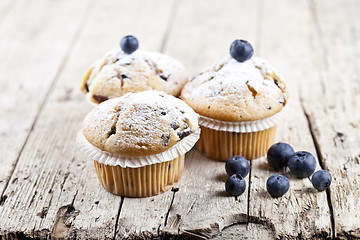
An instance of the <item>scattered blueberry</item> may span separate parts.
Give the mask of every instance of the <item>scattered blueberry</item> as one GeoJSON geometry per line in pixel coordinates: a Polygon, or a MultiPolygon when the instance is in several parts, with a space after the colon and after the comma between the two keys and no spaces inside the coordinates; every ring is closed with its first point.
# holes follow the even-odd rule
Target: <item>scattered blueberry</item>
{"type": "Polygon", "coordinates": [[[246,183],[244,178],[239,174],[234,174],[227,179],[225,183],[226,192],[230,195],[233,196],[239,196],[245,191],[246,187],[246,183]]]}
{"type": "Polygon", "coordinates": [[[280,169],[286,166],[289,158],[294,152],[293,148],[289,145],[289,144],[280,142],[271,146],[267,153],[267,159],[270,166],[276,169],[280,169]]]}
{"type": "Polygon", "coordinates": [[[313,173],[314,173],[316,166],[316,160],[312,154],[308,152],[304,151],[298,151],[300,152],[296,152],[289,158],[288,162],[288,166],[291,172],[291,173],[300,178],[303,178],[308,177],[313,173]]]}
{"type": "Polygon", "coordinates": [[[239,62],[243,62],[248,60],[252,57],[253,53],[253,48],[250,43],[244,40],[236,40],[232,42],[230,49],[230,55],[239,62]]]}
{"type": "Polygon", "coordinates": [[[120,46],[121,48],[125,53],[130,54],[137,50],[139,45],[137,38],[131,35],[129,35],[124,37],[123,37],[120,42],[120,46]]]}
{"type": "Polygon", "coordinates": [[[247,159],[241,156],[233,156],[227,160],[225,165],[225,169],[228,175],[231,176],[235,174],[239,174],[243,177],[245,177],[248,175],[250,168],[250,167],[249,163],[247,159]]]}
{"type": "Polygon", "coordinates": [[[320,191],[322,191],[330,187],[332,181],[332,177],[330,173],[328,171],[324,170],[318,170],[318,171],[314,173],[311,180],[314,187],[315,188],[320,191]]]}
{"type": "Polygon", "coordinates": [[[285,194],[289,189],[289,182],[288,178],[282,175],[271,175],[273,176],[269,177],[266,183],[266,187],[269,194],[273,197],[279,197],[285,194]]]}

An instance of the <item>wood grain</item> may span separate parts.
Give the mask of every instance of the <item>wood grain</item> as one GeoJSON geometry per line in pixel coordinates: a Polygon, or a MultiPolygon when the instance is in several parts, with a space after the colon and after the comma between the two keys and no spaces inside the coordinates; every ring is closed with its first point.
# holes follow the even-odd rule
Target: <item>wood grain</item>
{"type": "Polygon", "coordinates": [[[0,4],[0,124],[0,239],[28,238],[119,239],[175,238],[188,239],[287,239],[360,238],[360,206],[358,188],[360,165],[360,117],[357,113],[360,106],[359,60],[360,56],[360,2],[356,0],[246,1],[215,1],[166,0],[104,1],[87,0],[77,1],[16,1],[2,0],[0,4]],[[277,141],[289,142],[295,149],[309,151],[319,159],[317,169],[323,168],[329,170],[333,177],[333,184],[327,192],[316,192],[308,179],[295,179],[286,169],[284,173],[290,180],[290,190],[281,198],[274,199],[266,192],[265,183],[270,175],[283,172],[271,169],[264,158],[252,161],[250,175],[246,178],[247,190],[240,198],[229,197],[224,190],[226,176],[223,163],[208,159],[194,149],[187,154],[183,176],[174,189],[158,196],[139,199],[118,197],[109,193],[100,186],[92,162],[76,150],[75,138],[83,118],[92,108],[78,88],[81,77],[90,65],[108,51],[117,47],[121,36],[132,34],[139,37],[141,49],[163,52],[182,61],[193,75],[227,54],[231,42],[237,38],[247,39],[254,44],[255,54],[269,61],[287,80],[291,94],[287,116],[278,128],[277,141]]]}
{"type": "MultiPolygon", "coordinates": [[[[235,223],[247,221],[247,190],[240,198],[229,197],[225,191],[225,182],[227,178],[224,162],[219,162],[208,159],[200,154],[197,150],[192,150],[187,157],[182,181],[178,185],[179,191],[175,193],[174,201],[171,207],[167,223],[163,229],[165,233],[191,238],[210,238],[216,235],[224,228],[235,223]]],[[[224,2],[214,1],[208,1],[205,7],[202,2],[181,1],[166,49],[169,55],[177,56],[187,65],[191,73],[195,74],[216,61],[228,54],[230,43],[239,36],[255,43],[257,23],[257,2],[250,2],[228,1],[224,2]],[[197,22],[196,26],[192,22],[197,22]],[[170,46],[180,46],[175,48],[170,46]]],[[[249,181],[247,176],[246,180],[248,185],[249,181]]]]}
{"type": "MultiPolygon", "coordinates": [[[[309,179],[298,179],[290,174],[288,170],[286,172],[274,170],[267,165],[266,159],[262,157],[261,161],[253,161],[252,172],[249,213],[251,222],[261,222],[273,230],[276,238],[302,238],[309,239],[316,238],[331,237],[331,218],[325,191],[319,193],[313,188],[309,179]],[[274,174],[283,174],[290,179],[290,191],[281,198],[273,199],[266,191],[266,179],[274,174]]],[[[290,97],[287,115],[278,128],[277,140],[291,144],[296,151],[305,150],[316,156],[316,150],[314,146],[306,117],[303,112],[302,107],[298,93],[303,77],[296,69],[306,69],[306,65],[301,65],[300,59],[304,59],[304,50],[307,46],[305,39],[312,35],[312,29],[307,26],[312,24],[308,6],[305,1],[292,2],[282,1],[273,2],[269,1],[263,1],[263,17],[260,54],[266,59],[284,75],[289,85],[290,97]],[[286,41],[279,41],[279,39],[286,39],[286,41]],[[281,24],[286,20],[286,24],[281,24]]],[[[320,168],[319,162],[316,169],[320,168]]]]}
{"type": "MultiPolygon", "coordinates": [[[[210,238],[219,233],[222,229],[235,223],[247,221],[247,191],[237,198],[229,196],[225,190],[225,182],[228,176],[225,171],[225,163],[208,159],[194,148],[186,157],[187,157],[182,180],[178,185],[179,191],[176,192],[173,204],[170,210],[168,221],[163,230],[167,233],[177,235],[181,235],[185,237],[210,238]]],[[[249,183],[248,175],[244,180],[249,183]]]]}
{"type": "Polygon", "coordinates": [[[341,1],[343,8],[338,8],[339,1],[330,2],[321,0],[312,2],[313,19],[316,26],[316,35],[317,41],[315,46],[318,50],[322,68],[313,69],[319,76],[314,82],[311,89],[300,91],[304,104],[304,110],[308,117],[318,154],[324,168],[333,175],[333,182],[329,192],[332,205],[336,236],[342,239],[360,238],[360,195],[357,187],[360,180],[360,115],[356,113],[360,106],[359,60],[360,56],[359,46],[360,42],[359,35],[359,15],[360,5],[358,1],[341,1]]]}
{"type": "Polygon", "coordinates": [[[165,1],[153,8],[152,12],[147,11],[148,5],[155,6],[154,1],[144,5],[141,1],[133,1],[131,6],[125,1],[115,1],[111,2],[99,1],[89,9],[89,16],[82,28],[67,61],[62,70],[57,81],[53,86],[51,93],[44,106],[32,131],[19,159],[15,170],[4,193],[7,197],[0,207],[0,234],[9,237],[48,237],[59,238],[76,237],[85,239],[90,238],[113,238],[121,201],[121,197],[110,194],[100,186],[95,173],[92,161],[82,156],[77,150],[75,139],[76,134],[80,129],[82,120],[92,107],[85,99],[84,95],[78,90],[81,76],[93,62],[102,56],[105,52],[117,47],[120,36],[131,34],[138,36],[144,49],[153,49],[160,48],[165,29],[165,22],[162,13],[168,11],[171,5],[165,1]],[[136,19],[131,16],[140,16],[137,23],[133,25],[123,24],[130,19],[136,19]],[[114,36],[114,29],[119,29],[118,36],[114,36]],[[144,33],[152,36],[150,41],[146,41],[147,37],[144,33]],[[122,14],[118,14],[118,9],[126,9],[122,14]],[[151,24],[147,21],[151,16],[152,20],[151,24]],[[158,32],[157,37],[151,35],[158,32]]]}
{"type": "Polygon", "coordinates": [[[2,91],[0,98],[0,165],[0,195],[4,191],[16,163],[39,111],[53,81],[62,65],[87,6],[89,1],[81,1],[74,4],[70,1],[52,2],[36,1],[30,2],[23,2],[19,4],[15,1],[2,10],[11,12],[5,16],[0,26],[0,70],[0,87],[2,91]],[[57,30],[61,28],[61,33],[57,30]]]}

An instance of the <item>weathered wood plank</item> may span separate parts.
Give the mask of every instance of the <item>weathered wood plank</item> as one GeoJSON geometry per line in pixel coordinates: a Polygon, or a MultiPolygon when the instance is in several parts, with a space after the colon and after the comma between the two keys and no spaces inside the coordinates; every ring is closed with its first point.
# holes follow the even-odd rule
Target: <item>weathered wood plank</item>
{"type": "MultiPolygon", "coordinates": [[[[272,2],[264,1],[261,47],[261,55],[279,69],[288,81],[291,97],[289,103],[287,116],[278,128],[277,141],[287,142],[293,146],[295,151],[304,150],[310,152],[316,157],[316,153],[306,117],[303,112],[298,92],[301,86],[306,91],[307,87],[301,84],[309,64],[317,64],[308,57],[309,51],[307,40],[313,37],[313,32],[311,18],[306,1],[293,2],[283,1],[272,2]]],[[[288,169],[285,173],[273,170],[263,157],[260,161],[253,161],[250,198],[250,222],[261,222],[274,231],[275,238],[302,238],[309,239],[316,238],[331,237],[331,216],[325,192],[317,192],[308,179],[298,179],[290,174],[288,169]],[[290,190],[282,198],[274,199],[266,192],[266,179],[272,175],[282,173],[290,179],[290,190]]],[[[316,169],[320,168],[319,162],[316,169]]]]}
{"type": "Polygon", "coordinates": [[[218,235],[211,239],[214,239],[212,240],[233,239],[275,239],[274,233],[272,229],[262,224],[246,223],[244,224],[235,224],[228,227],[222,230],[218,235]]]}
{"type": "MultiPolygon", "coordinates": [[[[178,186],[179,190],[175,195],[174,201],[170,211],[169,217],[166,225],[162,230],[167,233],[175,235],[180,235],[184,237],[203,238],[211,238],[220,232],[223,228],[239,222],[247,223],[247,207],[248,191],[236,198],[228,195],[225,190],[225,183],[227,176],[225,169],[225,163],[209,159],[204,156],[194,148],[187,156],[183,177],[178,186]]],[[[248,185],[249,181],[249,177],[244,178],[248,185]]]]}
{"type": "Polygon", "coordinates": [[[321,68],[312,69],[319,75],[319,79],[313,83],[311,89],[301,91],[305,111],[308,116],[311,128],[318,150],[324,168],[330,171],[333,176],[333,183],[330,189],[330,193],[333,212],[336,236],[342,239],[351,238],[360,238],[360,195],[357,187],[360,180],[360,116],[358,112],[360,101],[359,59],[360,57],[359,18],[360,5],[359,1],[324,1],[320,0],[311,2],[314,22],[317,26],[315,47],[321,52],[321,68]]]}
{"type": "Polygon", "coordinates": [[[166,25],[166,17],[163,13],[168,12],[171,5],[168,1],[157,2],[152,1],[145,4],[139,0],[130,2],[124,1],[98,1],[87,10],[86,23],[82,27],[79,35],[74,44],[73,49],[57,81],[54,85],[50,96],[46,101],[19,159],[17,166],[4,193],[7,197],[0,207],[0,234],[8,237],[15,236],[66,238],[76,237],[81,239],[98,238],[113,238],[121,201],[121,197],[113,195],[104,190],[98,182],[92,161],[84,157],[77,149],[75,142],[76,133],[80,130],[82,120],[86,114],[93,107],[85,99],[84,95],[78,90],[81,77],[90,65],[107,51],[118,46],[120,38],[127,34],[135,34],[140,40],[140,47],[146,49],[156,49],[160,48],[166,25]]]}
{"type": "Polygon", "coordinates": [[[0,27],[0,77],[0,88],[2,92],[0,96],[0,166],[0,194],[2,194],[14,167],[34,121],[52,82],[56,75],[69,48],[82,16],[85,12],[88,1],[82,1],[74,3],[70,1],[34,1],[16,2],[10,3],[16,5],[4,7],[3,11],[10,11],[5,15],[0,27]]]}
{"type": "MultiPolygon", "coordinates": [[[[182,60],[193,74],[197,73],[227,55],[232,41],[239,38],[246,39],[255,44],[256,40],[257,18],[257,2],[222,1],[207,1],[205,5],[204,2],[182,1],[178,11],[166,50],[172,55],[177,56],[182,60]],[[170,46],[177,46],[176,49],[170,46]]],[[[179,185],[179,190],[175,195],[174,201],[170,211],[166,226],[162,230],[170,234],[193,238],[210,238],[219,233],[223,228],[238,222],[247,222],[247,213],[248,197],[247,190],[240,198],[229,197],[225,191],[225,182],[227,178],[225,170],[225,163],[211,160],[203,156],[196,150],[192,150],[187,156],[183,177],[179,185]]],[[[250,179],[246,177],[247,185],[250,179]]]]}
{"type": "MultiPolygon", "coordinates": [[[[134,239],[138,238],[147,239],[159,236],[159,228],[164,224],[173,196],[173,191],[167,191],[167,192],[157,196],[145,198],[124,198],[124,200],[117,224],[116,235],[116,239],[134,239]]],[[[158,47],[149,48],[154,51],[161,51],[167,44],[167,40],[168,32],[172,25],[173,18],[176,16],[178,1],[161,1],[157,10],[158,20],[162,22],[157,23],[158,25],[159,34],[159,38],[153,38],[152,41],[156,40],[158,47]]],[[[153,3],[149,2],[143,7],[143,11],[147,11],[153,3]]]]}
{"type": "Polygon", "coordinates": [[[257,42],[256,38],[258,26],[257,9],[258,3],[251,1],[226,1],[220,2],[212,0],[204,2],[184,0],[179,3],[179,10],[174,21],[174,25],[170,32],[168,44],[166,44],[165,52],[180,59],[188,69],[190,73],[195,74],[208,67],[228,54],[230,46],[233,40],[240,38],[250,41],[256,49],[257,42]]]}
{"type": "Polygon", "coordinates": [[[359,195],[356,187],[360,179],[359,158],[360,119],[358,114],[360,86],[358,65],[360,32],[359,17],[360,6],[358,1],[276,1],[243,2],[189,1],[171,2],[163,0],[147,2],[99,1],[92,8],[85,10],[86,1],[76,2],[77,8],[67,2],[43,2],[15,4],[4,22],[0,23],[0,86],[4,90],[0,99],[0,165],[0,191],[5,187],[18,155],[22,152],[12,176],[0,204],[0,234],[9,237],[42,237],[113,238],[116,224],[118,224],[116,237],[146,237],[167,234],[201,239],[215,235],[224,228],[217,238],[255,239],[274,238],[318,238],[331,236],[331,209],[334,213],[336,234],[341,238],[360,238],[359,195]],[[141,48],[152,50],[164,49],[166,54],[179,58],[193,74],[224,56],[232,40],[239,37],[255,42],[255,54],[263,57],[282,72],[290,84],[291,98],[289,115],[279,129],[277,140],[291,143],[296,150],[306,150],[319,155],[321,165],[334,176],[330,194],[333,208],[328,208],[326,192],[315,192],[308,179],[299,180],[290,176],[291,189],[283,198],[273,199],[266,193],[265,184],[267,177],[277,172],[268,167],[264,158],[252,163],[250,195],[243,195],[237,200],[223,194],[225,175],[223,163],[208,160],[195,150],[187,154],[186,167],[177,192],[169,192],[152,198],[124,200],[105,191],[98,182],[91,162],[77,152],[74,140],[84,115],[92,108],[77,89],[81,75],[91,63],[108,50],[117,47],[119,38],[129,33],[139,36],[141,48]],[[62,64],[66,51],[80,21],[79,9],[88,13],[87,24],[83,26],[66,63],[62,64]],[[32,131],[31,127],[52,80],[59,78],[44,106],[32,131]],[[71,11],[73,18],[61,19],[66,11],[71,11]],[[168,18],[174,13],[173,25],[168,25],[168,18]],[[22,146],[30,130],[31,133],[23,150],[22,146]],[[250,212],[247,226],[247,200],[250,212]],[[165,34],[166,28],[172,29],[165,34]],[[239,222],[246,223],[230,225],[239,222]]]}

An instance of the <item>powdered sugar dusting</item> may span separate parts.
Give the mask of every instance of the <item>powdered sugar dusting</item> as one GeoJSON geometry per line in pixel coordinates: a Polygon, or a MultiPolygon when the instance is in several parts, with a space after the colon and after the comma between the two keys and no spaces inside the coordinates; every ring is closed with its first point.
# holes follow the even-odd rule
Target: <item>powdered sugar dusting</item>
{"type": "Polygon", "coordinates": [[[282,79],[266,61],[260,58],[254,57],[247,61],[243,62],[239,62],[230,57],[226,57],[205,71],[195,76],[189,83],[184,86],[182,93],[182,98],[199,113],[205,116],[212,117],[223,117],[223,119],[231,119],[230,121],[250,120],[268,117],[277,112],[286,104],[287,93],[285,84],[282,79]],[[222,109],[222,114],[227,116],[220,116],[219,109],[222,109]],[[216,110],[207,110],[212,108],[216,110]]]}
{"type": "Polygon", "coordinates": [[[224,93],[219,95],[219,98],[225,98],[229,94],[240,93],[239,96],[244,96],[241,92],[248,91],[249,87],[258,92],[266,92],[272,94],[277,94],[280,90],[274,85],[274,81],[272,77],[273,71],[269,64],[264,60],[254,57],[246,62],[239,62],[232,58],[227,57],[211,68],[195,78],[197,82],[197,85],[201,85],[201,87],[193,88],[191,95],[208,96],[214,96],[221,92],[224,93]]]}
{"type": "Polygon", "coordinates": [[[120,98],[111,99],[101,104],[88,114],[84,121],[83,130],[85,136],[91,144],[103,150],[118,154],[129,155],[141,155],[154,154],[165,150],[172,146],[178,141],[197,130],[198,126],[198,115],[185,103],[179,99],[165,93],[153,90],[135,93],[129,93],[120,98]]]}
{"type": "Polygon", "coordinates": [[[127,89],[132,89],[130,92],[134,92],[139,85],[142,85],[139,90],[149,89],[162,90],[173,95],[179,95],[181,88],[187,80],[187,75],[185,67],[177,60],[161,53],[138,50],[131,54],[126,54],[119,48],[108,53],[93,65],[91,73],[85,83],[92,94],[113,97],[112,95],[122,96],[124,93],[129,92],[127,89]],[[104,90],[104,86],[99,87],[99,81],[106,85],[108,82],[115,81],[121,82],[121,86],[125,89],[120,88],[116,94],[113,88],[104,90]],[[139,79],[143,79],[142,84],[138,83],[139,79]],[[125,74],[125,77],[121,77],[121,74],[125,74]],[[151,81],[147,81],[150,79],[154,79],[151,81]],[[124,84],[128,86],[123,86],[124,84]]]}

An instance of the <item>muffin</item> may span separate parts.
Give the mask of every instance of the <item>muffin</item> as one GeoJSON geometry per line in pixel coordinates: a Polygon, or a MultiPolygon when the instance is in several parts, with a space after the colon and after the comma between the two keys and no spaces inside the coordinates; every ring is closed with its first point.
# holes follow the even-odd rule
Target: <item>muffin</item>
{"type": "Polygon", "coordinates": [[[177,98],[160,91],[151,90],[135,93],[128,93],[121,97],[108,100],[94,108],[85,118],[82,125],[82,131],[78,133],[77,141],[81,151],[94,160],[95,169],[102,186],[112,193],[123,196],[132,197],[144,197],[156,195],[169,189],[174,183],[180,179],[184,165],[184,154],[194,146],[200,135],[200,129],[198,125],[198,115],[185,103],[177,98]]]}
{"type": "Polygon", "coordinates": [[[175,59],[160,53],[137,50],[137,45],[132,46],[131,42],[137,39],[131,36],[126,36],[122,41],[121,48],[116,49],[104,55],[104,57],[93,64],[84,76],[81,82],[81,90],[88,95],[89,100],[94,103],[100,103],[108,99],[122,96],[129,92],[136,92],[150,90],[159,90],[175,96],[179,96],[183,85],[188,81],[188,76],[185,68],[182,63],[175,59]]]}
{"type": "Polygon", "coordinates": [[[201,137],[196,147],[210,158],[225,161],[232,156],[240,155],[250,160],[265,155],[268,149],[273,143],[276,131],[276,126],[281,117],[282,111],[287,102],[288,96],[286,85],[281,76],[263,59],[256,57],[252,57],[252,46],[247,42],[242,40],[239,44],[246,45],[239,53],[233,51],[235,40],[231,48],[231,56],[226,57],[216,64],[197,75],[184,86],[180,97],[193,108],[200,116],[199,123],[202,129],[201,137]]]}

